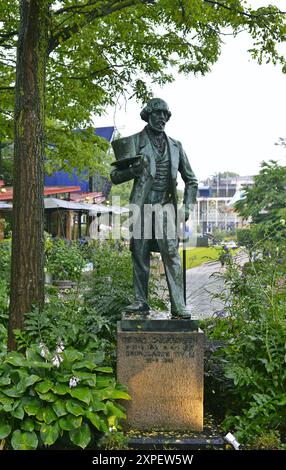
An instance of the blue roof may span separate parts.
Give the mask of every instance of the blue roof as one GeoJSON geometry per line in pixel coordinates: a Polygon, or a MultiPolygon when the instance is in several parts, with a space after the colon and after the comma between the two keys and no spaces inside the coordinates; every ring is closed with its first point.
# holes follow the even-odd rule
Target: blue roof
{"type": "MultiPolygon", "coordinates": [[[[75,173],[71,174],[63,171],[54,172],[51,176],[45,176],[44,184],[48,187],[51,186],[80,186],[82,192],[89,192],[89,177],[88,170],[87,170],[78,175],[75,173]]],[[[114,126],[110,127],[99,127],[95,129],[95,134],[99,136],[104,138],[110,142],[113,136],[114,130],[114,126]]]]}

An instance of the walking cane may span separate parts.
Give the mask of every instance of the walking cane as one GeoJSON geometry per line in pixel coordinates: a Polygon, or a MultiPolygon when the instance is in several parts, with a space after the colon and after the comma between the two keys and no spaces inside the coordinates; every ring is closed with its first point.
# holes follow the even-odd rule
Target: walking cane
{"type": "Polygon", "coordinates": [[[186,242],[188,241],[188,237],[186,237],[186,221],[183,221],[183,289],[185,305],[186,305],[186,242]]]}

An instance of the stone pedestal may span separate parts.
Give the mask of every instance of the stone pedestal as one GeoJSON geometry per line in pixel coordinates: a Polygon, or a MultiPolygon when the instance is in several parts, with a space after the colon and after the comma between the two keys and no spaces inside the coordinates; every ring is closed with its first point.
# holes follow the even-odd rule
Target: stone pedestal
{"type": "Polygon", "coordinates": [[[191,430],[202,431],[203,427],[203,364],[204,336],[202,332],[197,330],[197,322],[190,320],[124,320],[118,323],[117,348],[117,378],[120,383],[127,385],[132,401],[123,403],[127,408],[127,426],[141,430],[191,430]]]}

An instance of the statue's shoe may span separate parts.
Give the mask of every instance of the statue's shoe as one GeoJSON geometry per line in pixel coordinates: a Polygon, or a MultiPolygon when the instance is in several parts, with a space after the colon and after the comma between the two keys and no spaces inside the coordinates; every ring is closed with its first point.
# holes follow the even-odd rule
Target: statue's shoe
{"type": "Polygon", "coordinates": [[[149,312],[149,305],[146,303],[138,301],[135,301],[134,303],[124,308],[124,311],[127,313],[136,313],[149,312]]]}
{"type": "Polygon", "coordinates": [[[171,311],[172,318],[185,319],[191,319],[191,313],[189,309],[188,308],[184,308],[177,312],[171,311]]]}

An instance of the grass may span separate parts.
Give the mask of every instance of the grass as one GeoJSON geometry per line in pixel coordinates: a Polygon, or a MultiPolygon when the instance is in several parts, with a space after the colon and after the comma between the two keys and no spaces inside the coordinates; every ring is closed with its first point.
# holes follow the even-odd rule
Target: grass
{"type": "MultiPolygon", "coordinates": [[[[221,252],[221,247],[191,247],[187,248],[187,264],[186,268],[189,269],[193,267],[200,266],[200,265],[209,261],[215,261],[219,259],[219,256],[221,252]]],[[[180,254],[182,260],[182,248],[180,248],[180,254]]]]}

